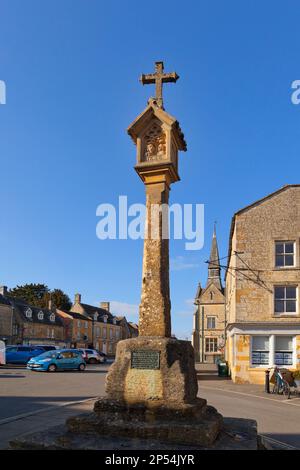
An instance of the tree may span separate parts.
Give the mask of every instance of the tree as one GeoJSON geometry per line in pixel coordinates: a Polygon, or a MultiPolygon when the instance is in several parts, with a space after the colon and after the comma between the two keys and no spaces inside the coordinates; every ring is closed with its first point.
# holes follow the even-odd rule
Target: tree
{"type": "Polygon", "coordinates": [[[71,301],[67,294],[65,293],[60,289],[56,288],[47,294],[49,300],[51,298],[52,301],[55,306],[60,309],[69,311],[72,305],[71,301]]]}
{"type": "Polygon", "coordinates": [[[38,307],[45,308],[45,298],[49,291],[49,288],[44,284],[36,284],[30,283],[32,284],[25,284],[21,286],[18,285],[14,288],[9,290],[9,295],[23,300],[28,303],[38,307]]]}
{"type": "Polygon", "coordinates": [[[58,308],[65,310],[69,310],[71,307],[71,301],[67,294],[60,289],[56,288],[51,291],[46,284],[30,284],[25,284],[21,286],[18,285],[14,288],[9,290],[9,295],[23,300],[28,303],[35,306],[42,308],[48,308],[49,300],[51,299],[54,305],[58,308]]]}

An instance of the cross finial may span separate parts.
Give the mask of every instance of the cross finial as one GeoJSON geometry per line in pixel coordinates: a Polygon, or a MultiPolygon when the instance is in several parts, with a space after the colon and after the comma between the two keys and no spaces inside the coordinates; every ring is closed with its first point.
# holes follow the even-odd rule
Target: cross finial
{"type": "Polygon", "coordinates": [[[159,62],[155,62],[155,73],[149,74],[141,74],[140,81],[143,85],[147,84],[151,84],[155,83],[156,87],[156,94],[155,98],[157,105],[161,108],[163,108],[163,104],[162,89],[163,83],[172,82],[176,82],[179,77],[176,72],[168,73],[164,73],[164,65],[162,61],[157,61],[159,62]]]}

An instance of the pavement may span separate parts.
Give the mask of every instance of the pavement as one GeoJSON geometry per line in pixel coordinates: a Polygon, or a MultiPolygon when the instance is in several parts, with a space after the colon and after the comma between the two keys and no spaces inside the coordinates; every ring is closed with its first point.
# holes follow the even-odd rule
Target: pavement
{"type": "Polygon", "coordinates": [[[250,418],[256,420],[258,425],[258,433],[265,438],[264,441],[267,447],[279,449],[300,449],[300,394],[292,394],[289,400],[285,396],[265,393],[263,385],[243,384],[235,384],[228,378],[224,378],[218,377],[214,365],[197,365],[199,396],[206,399],[212,405],[217,408],[223,416],[235,418],[250,418]]]}
{"type": "MultiPolygon", "coordinates": [[[[43,430],[52,426],[63,424],[68,417],[92,410],[95,397],[104,395],[105,376],[109,365],[88,366],[86,372],[58,372],[53,374],[29,371],[24,368],[16,367],[0,368],[0,448],[7,448],[8,442],[22,435],[43,430]]],[[[262,385],[247,385],[233,384],[230,379],[217,377],[215,367],[206,365],[197,368],[199,383],[199,396],[206,398],[209,404],[215,406],[222,415],[229,418],[243,418],[256,420],[258,424],[258,432],[266,438],[266,442],[271,448],[300,449],[300,396],[293,396],[288,401],[286,397],[264,393],[262,385]]]]}

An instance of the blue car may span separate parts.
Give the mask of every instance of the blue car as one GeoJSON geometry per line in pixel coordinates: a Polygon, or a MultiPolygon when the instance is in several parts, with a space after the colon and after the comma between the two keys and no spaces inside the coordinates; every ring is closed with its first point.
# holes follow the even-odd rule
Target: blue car
{"type": "Polygon", "coordinates": [[[69,370],[73,369],[81,371],[85,370],[86,365],[81,352],[77,350],[71,349],[62,349],[64,350],[48,351],[40,355],[29,360],[27,364],[27,369],[38,371],[42,371],[55,372],[59,370],[69,370]]]}
{"type": "Polygon", "coordinates": [[[15,346],[7,346],[5,351],[6,357],[6,363],[9,364],[27,364],[28,360],[29,360],[33,357],[37,356],[44,352],[44,349],[36,346],[17,345],[15,346]]]}

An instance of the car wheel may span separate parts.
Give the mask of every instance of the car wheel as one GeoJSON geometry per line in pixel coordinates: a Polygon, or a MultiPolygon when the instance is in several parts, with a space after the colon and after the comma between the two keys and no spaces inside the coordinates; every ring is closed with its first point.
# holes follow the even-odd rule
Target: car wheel
{"type": "Polygon", "coordinates": [[[98,362],[97,359],[93,358],[90,358],[88,362],[90,363],[88,364],[96,364],[98,362]]]}
{"type": "Polygon", "coordinates": [[[83,372],[85,370],[86,366],[84,363],[81,363],[78,368],[79,371],[83,372]]]}
{"type": "Polygon", "coordinates": [[[50,372],[56,372],[57,368],[55,364],[50,364],[48,367],[47,371],[50,372]]]}

